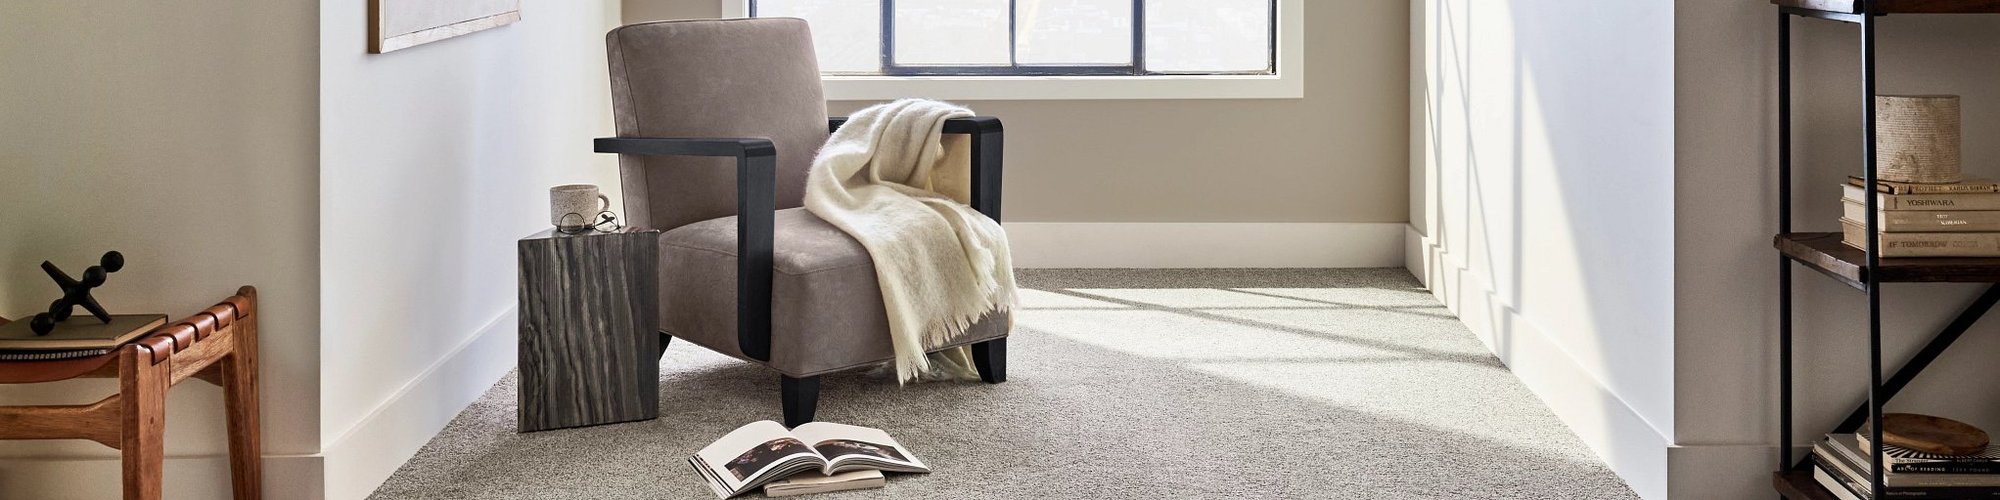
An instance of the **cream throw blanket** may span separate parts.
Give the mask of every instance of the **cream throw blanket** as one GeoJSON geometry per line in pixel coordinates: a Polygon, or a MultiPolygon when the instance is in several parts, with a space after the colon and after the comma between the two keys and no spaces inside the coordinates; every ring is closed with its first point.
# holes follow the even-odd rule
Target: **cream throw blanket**
{"type": "Polygon", "coordinates": [[[862,109],[834,132],[811,166],[804,199],[806,209],[857,239],[869,252],[879,279],[896,357],[895,365],[899,381],[978,377],[965,347],[927,354],[988,314],[1011,309],[1015,302],[1015,284],[1006,235],[999,224],[968,206],[971,190],[969,142],[964,135],[947,136],[941,132],[946,119],[974,116],[971,111],[946,102],[906,99],[862,109]]]}

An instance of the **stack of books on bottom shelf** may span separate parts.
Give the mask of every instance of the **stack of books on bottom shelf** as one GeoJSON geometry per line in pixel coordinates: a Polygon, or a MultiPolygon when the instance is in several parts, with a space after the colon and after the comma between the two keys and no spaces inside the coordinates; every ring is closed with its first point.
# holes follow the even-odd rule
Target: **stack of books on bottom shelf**
{"type": "MultiPolygon", "coordinates": [[[[1984,179],[1969,179],[1963,182],[1946,184],[1922,184],[1879,181],[1877,189],[1877,220],[1881,257],[2000,257],[2000,183],[1984,179]]],[[[1850,177],[1848,184],[1843,185],[1843,243],[1858,249],[1865,249],[1866,194],[1861,179],[1850,177]]]]}
{"type": "MultiPolygon", "coordinates": [[[[2000,499],[2000,447],[1989,447],[1985,452],[1966,456],[1941,456],[1890,446],[1884,449],[1884,461],[1889,470],[1884,474],[1885,498],[1916,498],[1946,500],[1971,499],[2000,499]]],[[[1832,434],[1815,445],[1812,452],[1815,480],[1836,497],[1846,500],[1873,500],[1870,486],[1872,479],[1871,457],[1862,445],[1863,441],[1855,434],[1832,434]]]]}

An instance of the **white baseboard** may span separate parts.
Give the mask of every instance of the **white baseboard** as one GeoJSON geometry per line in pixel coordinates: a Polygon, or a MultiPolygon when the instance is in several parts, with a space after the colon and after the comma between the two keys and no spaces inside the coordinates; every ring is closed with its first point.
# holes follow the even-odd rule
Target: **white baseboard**
{"type": "Polygon", "coordinates": [[[1404,267],[1426,287],[1430,286],[1429,271],[1432,267],[1428,259],[1432,253],[1426,250],[1430,247],[1425,242],[1426,236],[1419,232],[1414,225],[1406,225],[1404,243],[1404,267]]]}
{"type": "Polygon", "coordinates": [[[452,420],[461,411],[486,392],[493,384],[516,366],[518,349],[517,310],[510,308],[483,327],[470,338],[427,369],[349,430],[333,438],[325,448],[325,498],[339,500],[365,498],[452,420]]]}
{"type": "Polygon", "coordinates": [[[1027,268],[1351,268],[1404,266],[1404,223],[1069,223],[1019,222],[1005,224],[1016,267],[1027,268]]]}
{"type": "MultiPolygon", "coordinates": [[[[1452,263],[1451,255],[1426,237],[1417,236],[1409,240],[1421,262],[1413,262],[1411,268],[1427,286],[1497,357],[1641,497],[1652,500],[1695,497],[1669,494],[1669,460],[1672,443],[1623,400],[1604,386],[1545,332],[1523,318],[1513,306],[1500,300],[1487,279],[1452,263]]],[[[1417,235],[1413,229],[1405,234],[1417,235]]]]}

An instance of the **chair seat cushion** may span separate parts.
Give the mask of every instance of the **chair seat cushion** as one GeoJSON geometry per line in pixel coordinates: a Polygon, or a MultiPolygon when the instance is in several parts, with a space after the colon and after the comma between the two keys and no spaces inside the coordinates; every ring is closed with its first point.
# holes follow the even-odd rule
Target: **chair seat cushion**
{"type": "MultiPolygon", "coordinates": [[[[768,365],[790,376],[802,377],[893,360],[894,355],[877,278],[866,248],[844,232],[800,207],[775,212],[772,315],[772,353],[768,365]]],[[[731,356],[744,358],[738,346],[735,315],[737,243],[736,217],[732,216],[692,223],[660,234],[661,327],[670,335],[731,356]]],[[[986,317],[943,347],[968,344],[1005,336],[1012,320],[1005,312],[986,317]]]]}

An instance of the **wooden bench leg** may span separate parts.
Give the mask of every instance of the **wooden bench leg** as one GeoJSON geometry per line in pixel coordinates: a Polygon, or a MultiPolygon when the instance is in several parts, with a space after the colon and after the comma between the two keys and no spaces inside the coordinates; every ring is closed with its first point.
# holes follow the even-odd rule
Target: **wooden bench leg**
{"type": "Polygon", "coordinates": [[[126,500],[160,500],[162,496],[163,452],[163,436],[165,428],[165,398],[171,379],[170,363],[154,363],[149,349],[129,346],[120,354],[120,397],[122,405],[121,444],[123,468],[123,493],[126,500]]]}
{"type": "Polygon", "coordinates": [[[236,328],[236,343],[231,354],[221,362],[226,411],[233,496],[236,500],[253,500],[261,498],[261,456],[258,375],[258,348],[255,316],[238,321],[236,328]]]}

